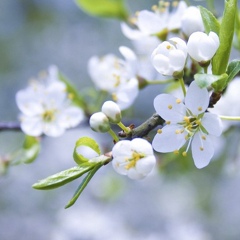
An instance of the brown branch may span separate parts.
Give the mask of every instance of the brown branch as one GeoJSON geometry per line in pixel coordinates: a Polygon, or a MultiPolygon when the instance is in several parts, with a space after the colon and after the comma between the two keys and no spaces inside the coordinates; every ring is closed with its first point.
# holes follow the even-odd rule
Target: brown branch
{"type": "Polygon", "coordinates": [[[13,122],[0,122],[0,131],[21,131],[21,128],[19,123],[13,122]]]}

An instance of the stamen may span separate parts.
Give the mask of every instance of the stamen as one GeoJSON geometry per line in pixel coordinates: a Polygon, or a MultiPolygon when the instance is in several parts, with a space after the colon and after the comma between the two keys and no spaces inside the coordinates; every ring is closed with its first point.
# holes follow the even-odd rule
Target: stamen
{"type": "Polygon", "coordinates": [[[166,121],[166,124],[169,125],[171,124],[171,121],[166,121]]]}
{"type": "Polygon", "coordinates": [[[179,150],[175,150],[172,152],[176,155],[180,154],[179,153],[179,150]]]}
{"type": "Polygon", "coordinates": [[[116,94],[114,92],[112,95],[112,99],[115,101],[119,100],[118,99],[116,94]]]}
{"type": "Polygon", "coordinates": [[[198,107],[198,111],[202,111],[202,107],[198,107]]]}
{"type": "Polygon", "coordinates": [[[163,133],[162,132],[162,129],[158,129],[157,132],[159,134],[163,133]]]}
{"type": "Polygon", "coordinates": [[[183,157],[186,157],[187,156],[187,152],[185,150],[182,154],[183,157]]]}
{"type": "Polygon", "coordinates": [[[202,151],[205,149],[202,147],[198,148],[202,151]]]}
{"type": "Polygon", "coordinates": [[[172,105],[168,105],[168,109],[172,109],[172,105]]]}
{"type": "Polygon", "coordinates": [[[201,138],[204,140],[206,140],[206,137],[203,135],[201,138]]]}
{"type": "Polygon", "coordinates": [[[181,99],[176,99],[176,103],[178,104],[181,103],[181,99]]]}

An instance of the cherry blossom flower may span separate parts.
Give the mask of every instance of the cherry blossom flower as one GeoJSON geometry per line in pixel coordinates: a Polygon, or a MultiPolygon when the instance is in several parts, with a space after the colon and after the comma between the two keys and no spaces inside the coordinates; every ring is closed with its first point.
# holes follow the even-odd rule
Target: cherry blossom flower
{"type": "Polygon", "coordinates": [[[186,44],[182,39],[175,37],[176,38],[172,38],[168,41],[165,41],[160,44],[159,45],[153,52],[152,55],[152,63],[156,70],[160,73],[164,75],[172,76],[177,77],[180,75],[182,78],[182,72],[186,62],[187,56],[187,49],[186,44]]]}
{"type": "Polygon", "coordinates": [[[193,33],[198,31],[202,32],[204,31],[204,27],[201,15],[199,8],[198,8],[194,6],[189,6],[191,7],[188,7],[181,18],[181,29],[184,34],[188,37],[193,33]]]}
{"type": "Polygon", "coordinates": [[[209,95],[207,89],[203,88],[202,90],[194,81],[190,85],[185,98],[184,103],[179,99],[167,94],[159,94],[154,100],[154,107],[158,114],[166,121],[166,125],[161,129],[158,132],[155,136],[152,143],[154,149],[158,152],[166,153],[167,152],[174,152],[176,155],[186,142],[188,142],[186,149],[182,153],[184,157],[186,155],[191,144],[192,155],[196,168],[202,168],[208,165],[214,153],[213,143],[210,136],[220,136],[222,131],[221,121],[217,115],[207,112],[206,113],[209,103],[209,95]]]}
{"type": "Polygon", "coordinates": [[[125,109],[131,106],[137,96],[139,91],[138,86],[138,82],[136,78],[137,66],[137,60],[136,56],[132,50],[126,47],[121,46],[119,49],[122,54],[125,58],[125,60],[119,58],[112,54],[106,55],[100,58],[94,55],[89,61],[88,67],[89,73],[91,77],[97,88],[109,92],[112,96],[113,100],[118,104],[121,109],[125,109]]]}
{"type": "Polygon", "coordinates": [[[39,136],[45,134],[52,137],[56,137],[62,135],[66,129],[77,126],[84,118],[84,114],[81,108],[72,105],[70,100],[68,97],[65,84],[56,79],[56,69],[51,69],[53,70],[49,76],[50,77],[44,77],[43,81],[33,80],[27,88],[22,90],[18,91],[16,95],[16,101],[17,105],[21,112],[20,118],[22,131],[26,134],[33,136],[39,136]]]}
{"type": "Polygon", "coordinates": [[[114,170],[120,174],[125,175],[132,179],[141,179],[146,177],[153,169],[155,165],[156,161],[151,144],[147,141],[140,138],[136,138],[131,141],[127,140],[123,140],[116,143],[112,150],[113,159],[112,163],[114,170]]]}
{"type": "Polygon", "coordinates": [[[214,32],[211,32],[207,35],[206,33],[200,32],[193,32],[195,33],[191,34],[187,43],[187,49],[188,53],[191,57],[191,58],[200,63],[205,63],[211,60],[214,55],[216,52],[220,44],[218,35],[214,32]]]}
{"type": "Polygon", "coordinates": [[[182,15],[187,8],[185,1],[181,1],[177,4],[172,6],[168,3],[160,1],[158,6],[153,6],[153,12],[146,10],[144,10],[137,12],[136,17],[132,20],[134,24],[138,29],[132,29],[126,25],[123,26],[125,33],[132,39],[139,39],[145,36],[155,35],[161,38],[167,35],[168,32],[180,29],[181,24],[180,20],[182,15]],[[169,9],[172,8],[172,11],[169,9]]]}

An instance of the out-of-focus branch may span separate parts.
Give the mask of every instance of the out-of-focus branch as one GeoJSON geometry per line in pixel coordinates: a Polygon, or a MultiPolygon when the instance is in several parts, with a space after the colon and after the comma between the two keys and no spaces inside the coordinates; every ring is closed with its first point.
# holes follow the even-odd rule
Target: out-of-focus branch
{"type": "Polygon", "coordinates": [[[15,122],[0,122],[0,131],[21,131],[21,128],[19,123],[15,122]]]}

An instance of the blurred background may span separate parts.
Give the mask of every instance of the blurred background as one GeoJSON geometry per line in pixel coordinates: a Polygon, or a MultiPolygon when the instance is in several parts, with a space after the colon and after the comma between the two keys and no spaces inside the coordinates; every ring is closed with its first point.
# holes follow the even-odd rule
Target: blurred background
{"type": "MultiPolygon", "coordinates": [[[[45,239],[54,240],[142,240],[240,240],[240,206],[239,141],[240,131],[236,127],[228,140],[233,147],[224,154],[224,161],[229,162],[228,167],[221,168],[222,159],[214,161],[207,168],[200,170],[195,169],[192,162],[185,169],[173,163],[158,172],[157,168],[147,179],[140,181],[132,181],[115,173],[110,165],[103,168],[97,173],[74,206],[65,211],[64,207],[73,194],[81,179],[75,181],[61,188],[50,191],[39,191],[32,189],[31,185],[38,180],[75,165],[72,157],[72,153],[75,142],[79,137],[90,136],[101,142],[105,149],[110,148],[109,143],[110,138],[92,132],[86,127],[69,131],[63,136],[55,139],[45,138],[42,142],[42,149],[39,157],[35,162],[29,165],[12,166],[6,175],[0,177],[0,240],[41,240],[45,239]]],[[[118,46],[125,45],[131,47],[130,41],[124,37],[121,31],[119,21],[110,19],[101,19],[89,16],[80,10],[73,1],[55,0],[0,0],[0,122],[17,121],[18,111],[15,101],[15,95],[18,90],[26,87],[30,78],[37,76],[40,71],[45,70],[51,65],[55,65],[81,90],[93,85],[87,72],[87,62],[91,56],[112,53],[119,55],[118,46]]],[[[157,93],[159,89],[154,86],[143,90],[142,95],[137,99],[134,111],[135,116],[141,120],[150,116],[153,112],[152,100],[157,93]]],[[[15,150],[22,142],[24,134],[9,132],[0,132],[0,154],[2,155],[15,150]]],[[[128,7],[133,13],[137,10],[148,9],[158,1],[150,0],[127,0],[128,7]]],[[[223,1],[217,1],[217,9],[221,15],[223,1]]],[[[195,5],[205,3],[197,1],[195,5]]]]}

